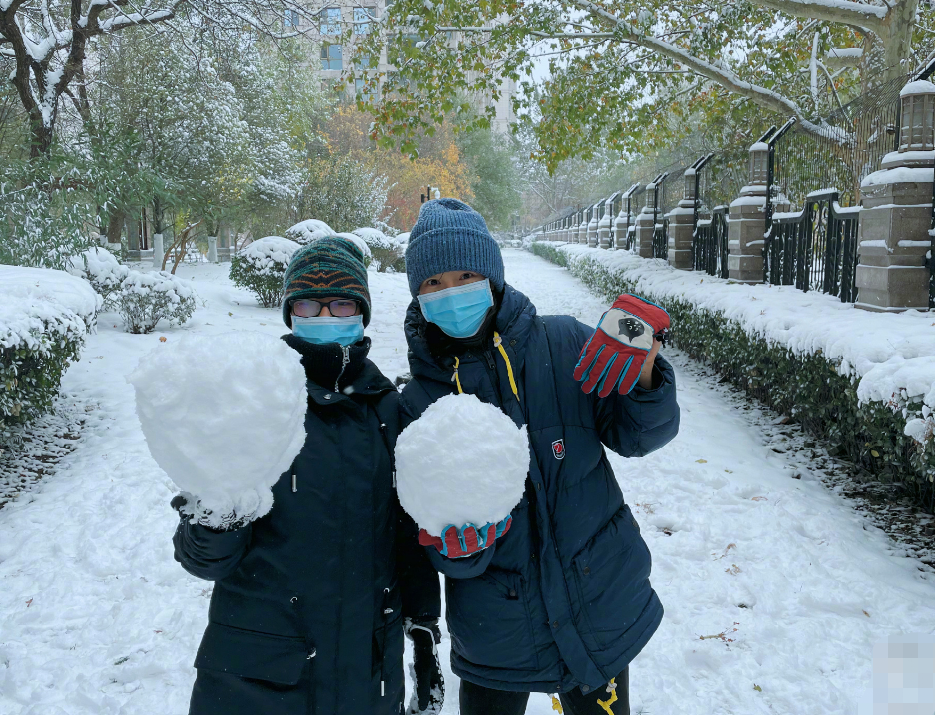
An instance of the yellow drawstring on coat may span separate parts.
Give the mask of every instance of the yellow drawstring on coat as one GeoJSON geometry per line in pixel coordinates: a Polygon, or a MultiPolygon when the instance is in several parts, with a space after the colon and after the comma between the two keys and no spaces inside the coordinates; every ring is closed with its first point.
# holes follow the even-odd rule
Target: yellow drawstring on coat
{"type": "Polygon", "coordinates": [[[552,702],[552,710],[557,711],[560,715],[564,712],[561,704],[558,698],[554,695],[551,696],[552,702]]]}
{"type": "Polygon", "coordinates": [[[455,357],[455,366],[454,373],[452,379],[457,385],[458,394],[464,394],[460,383],[458,371],[460,362],[458,357],[455,357]]]}
{"type": "Polygon", "coordinates": [[[507,353],[502,343],[502,340],[499,334],[495,330],[494,335],[494,345],[499,351],[505,362],[511,388],[514,395],[519,402],[518,390],[515,381],[511,364],[507,353]]]}
{"type": "Polygon", "coordinates": [[[603,701],[598,699],[597,703],[610,715],[614,715],[611,706],[619,700],[617,699],[615,677],[608,682],[607,691],[611,693],[611,697],[603,701]]]}

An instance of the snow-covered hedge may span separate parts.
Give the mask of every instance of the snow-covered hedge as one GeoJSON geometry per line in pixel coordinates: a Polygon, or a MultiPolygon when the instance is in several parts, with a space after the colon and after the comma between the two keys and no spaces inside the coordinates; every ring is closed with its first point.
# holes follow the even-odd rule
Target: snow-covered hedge
{"type": "Polygon", "coordinates": [[[235,285],[248,289],[254,293],[263,307],[269,308],[278,306],[282,303],[284,274],[292,257],[301,246],[293,240],[276,236],[268,236],[253,242],[233,257],[230,273],[230,278],[235,285]]]}
{"type": "Polygon", "coordinates": [[[115,299],[117,309],[123,317],[126,331],[135,334],[147,334],[153,331],[160,319],[165,319],[169,322],[180,325],[190,319],[196,307],[196,295],[190,283],[166,271],[146,272],[131,270],[121,284],[120,290],[115,299]]]}
{"type": "Polygon", "coordinates": [[[935,509],[935,359],[935,328],[931,314],[909,311],[899,314],[869,313],[818,292],[805,293],[790,286],[745,285],[695,272],[676,271],[663,261],[642,259],[630,252],[595,249],[579,245],[536,242],[531,251],[569,269],[595,291],[610,300],[623,292],[637,293],[664,306],[672,316],[672,336],[676,345],[693,357],[704,360],[740,388],[776,410],[789,415],[828,444],[832,455],[839,455],[882,480],[902,484],[930,510],[935,509]]]}
{"type": "Polygon", "coordinates": [[[322,221],[314,219],[307,219],[296,224],[289,228],[285,233],[287,238],[303,246],[318,238],[324,237],[330,235],[334,235],[334,232],[328,224],[322,221]]]}
{"type": "Polygon", "coordinates": [[[100,247],[91,248],[69,259],[66,268],[68,273],[88,281],[93,289],[103,298],[104,306],[111,305],[123,282],[130,272],[128,267],[119,263],[116,257],[104,248],[100,247]]]}
{"type": "Polygon", "coordinates": [[[385,272],[391,269],[396,272],[405,272],[405,246],[398,239],[387,235],[376,228],[363,227],[355,229],[352,233],[362,239],[366,244],[379,272],[385,272]]]}
{"type": "Polygon", "coordinates": [[[0,265],[0,437],[5,425],[27,422],[49,409],[58,391],[62,374],[71,362],[77,360],[85,335],[95,326],[95,317],[103,302],[87,283],[62,271],[0,265]]]}

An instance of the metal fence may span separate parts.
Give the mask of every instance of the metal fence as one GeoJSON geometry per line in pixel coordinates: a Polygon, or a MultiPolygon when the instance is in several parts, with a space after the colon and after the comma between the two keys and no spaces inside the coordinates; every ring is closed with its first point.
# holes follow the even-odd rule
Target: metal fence
{"type": "Polygon", "coordinates": [[[699,219],[696,224],[693,239],[693,264],[694,270],[707,272],[709,275],[729,278],[728,259],[728,236],[729,206],[718,206],[713,210],[711,218],[699,219]]]}
{"type": "Polygon", "coordinates": [[[854,302],[858,296],[854,281],[857,258],[857,232],[860,207],[840,207],[838,191],[817,191],[808,196],[801,212],[774,213],[772,224],[772,234],[764,250],[764,281],[774,285],[793,285],[804,291],[816,289],[831,295],[839,295],[842,302],[854,302]]]}

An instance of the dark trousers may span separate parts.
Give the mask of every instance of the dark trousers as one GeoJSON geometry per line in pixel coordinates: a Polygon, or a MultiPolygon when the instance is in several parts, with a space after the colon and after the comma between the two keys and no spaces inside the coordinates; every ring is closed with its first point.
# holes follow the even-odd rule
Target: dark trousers
{"type": "MultiPolygon", "coordinates": [[[[584,694],[579,687],[568,693],[563,693],[559,696],[565,715],[630,715],[628,692],[628,669],[624,669],[614,680],[616,688],[612,694],[603,686],[584,694]],[[617,695],[615,702],[611,703],[614,699],[613,694],[617,695]]],[[[524,715],[530,693],[494,690],[461,680],[459,698],[461,715],[524,715]]]]}

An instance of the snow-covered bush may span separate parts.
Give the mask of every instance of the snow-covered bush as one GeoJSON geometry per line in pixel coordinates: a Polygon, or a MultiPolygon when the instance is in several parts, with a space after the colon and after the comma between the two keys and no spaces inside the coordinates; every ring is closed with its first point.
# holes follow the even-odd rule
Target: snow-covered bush
{"type": "Polygon", "coordinates": [[[68,273],[88,281],[93,289],[103,298],[105,308],[112,303],[112,300],[120,289],[123,281],[129,274],[130,270],[127,266],[120,264],[114,255],[102,247],[92,247],[80,254],[70,258],[66,267],[68,273]]]}
{"type": "Polygon", "coordinates": [[[28,422],[50,408],[59,388],[61,377],[70,362],[77,360],[85,335],[95,326],[95,317],[103,302],[87,283],[62,271],[0,265],[0,437],[5,425],[28,422]]]}
{"type": "Polygon", "coordinates": [[[131,270],[122,283],[119,291],[114,298],[117,308],[124,320],[126,332],[137,334],[146,334],[153,331],[161,318],[178,325],[185,323],[192,315],[196,307],[196,298],[194,290],[188,282],[166,271],[146,272],[131,270]]]}
{"type": "Polygon", "coordinates": [[[671,337],[678,348],[706,363],[744,392],[799,423],[804,430],[822,439],[831,456],[840,456],[882,481],[899,485],[930,510],[935,509],[935,440],[928,426],[935,401],[935,374],[931,367],[935,337],[928,330],[931,319],[912,310],[900,315],[861,312],[831,296],[799,291],[792,287],[746,286],[696,273],[677,271],[662,262],[642,259],[630,253],[539,241],[532,244],[532,252],[565,267],[609,302],[622,293],[635,293],[666,307],[672,318],[671,337]]]}
{"type": "Polygon", "coordinates": [[[307,219],[296,224],[286,230],[285,234],[287,238],[302,246],[306,245],[315,239],[324,237],[330,235],[334,235],[334,232],[328,224],[322,221],[314,219],[307,219]]]}
{"type": "Polygon", "coordinates": [[[388,236],[378,229],[365,227],[355,229],[352,233],[360,237],[367,245],[372,256],[372,260],[376,264],[378,271],[385,272],[390,269],[396,272],[405,272],[405,246],[396,238],[388,236]]]}
{"type": "Polygon", "coordinates": [[[306,378],[297,353],[276,337],[254,332],[237,332],[220,336],[190,336],[159,346],[143,359],[129,380],[135,389],[137,413],[152,456],[175,484],[200,500],[199,521],[213,527],[223,526],[226,520],[263,517],[274,504],[271,489],[291,463],[305,442],[304,418],[307,406],[306,378]]]}
{"type": "Polygon", "coordinates": [[[230,272],[230,278],[235,285],[248,289],[254,293],[263,307],[269,308],[279,306],[282,301],[285,271],[295,252],[302,247],[296,242],[279,236],[268,236],[253,242],[233,257],[230,272]]]}

